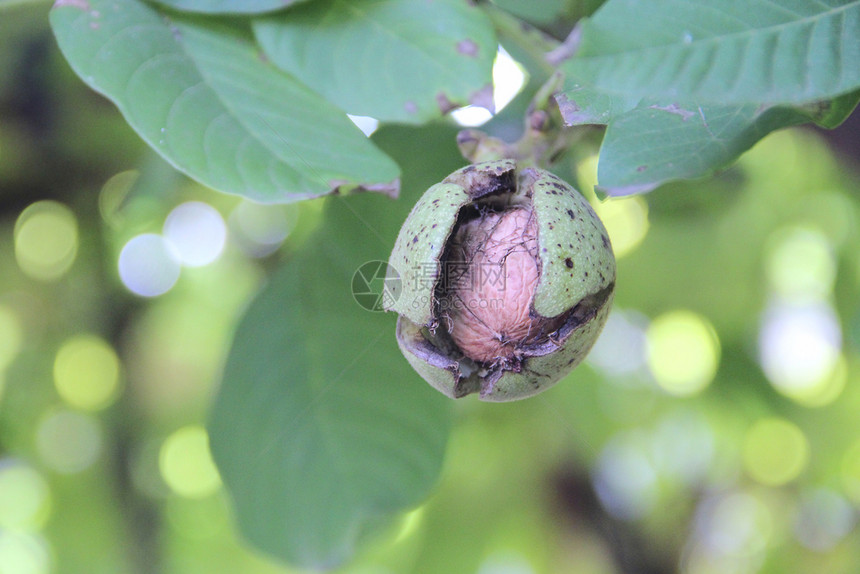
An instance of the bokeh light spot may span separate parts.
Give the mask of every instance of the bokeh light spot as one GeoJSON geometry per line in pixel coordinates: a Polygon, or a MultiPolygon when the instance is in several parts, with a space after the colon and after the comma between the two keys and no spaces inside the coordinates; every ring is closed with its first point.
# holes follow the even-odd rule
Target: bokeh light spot
{"type": "Polygon", "coordinates": [[[777,390],[782,394],[800,404],[811,408],[824,406],[830,404],[840,397],[847,384],[849,373],[847,362],[843,355],[839,354],[836,358],[833,367],[828,374],[807,385],[794,387],[790,386],[776,386],[777,390]]]}
{"type": "Polygon", "coordinates": [[[717,438],[714,434],[713,430],[701,414],[695,411],[682,411],[665,416],[660,422],[653,435],[653,455],[655,466],[662,476],[677,480],[693,488],[704,482],[715,459],[717,438]]]}
{"type": "Polygon", "coordinates": [[[644,239],[649,229],[648,212],[647,204],[641,196],[630,196],[629,197],[611,198],[605,200],[594,205],[595,210],[603,222],[610,238],[613,250],[618,259],[634,250],[644,239]]]}
{"type": "Polygon", "coordinates": [[[208,496],[217,491],[221,483],[219,475],[210,454],[208,434],[201,426],[191,425],[178,429],[166,439],[161,448],[159,458],[159,468],[163,478],[169,487],[177,494],[191,498],[200,498],[208,496]]]}
{"type": "Polygon", "coordinates": [[[743,459],[746,470],[753,479],[768,486],[780,486],[797,478],[807,465],[809,457],[809,446],[806,436],[797,426],[786,420],[773,417],[758,420],[747,432],[743,445],[743,459]]]}
{"type": "Polygon", "coordinates": [[[618,518],[626,520],[634,520],[642,517],[650,511],[656,501],[657,491],[657,476],[654,466],[649,457],[647,445],[632,435],[619,435],[610,440],[601,452],[594,473],[594,484],[599,500],[609,513],[618,518]]]}
{"type": "Polygon", "coordinates": [[[838,320],[832,308],[825,302],[799,304],[779,303],[773,305],[765,312],[759,336],[759,352],[761,364],[766,376],[778,391],[792,398],[798,398],[802,403],[805,396],[815,398],[823,394],[833,394],[833,385],[839,385],[837,369],[841,354],[841,332],[838,320]]]}
{"type": "Polygon", "coordinates": [[[101,453],[103,444],[103,433],[96,419],[87,414],[64,410],[50,413],[42,418],[36,430],[36,444],[38,452],[47,467],[61,474],[72,474],[86,470],[96,461],[101,453]]]}
{"type": "Polygon", "coordinates": [[[48,574],[51,569],[50,553],[47,543],[41,535],[10,531],[4,531],[0,528],[0,574],[48,574]]]}
{"type": "Polygon", "coordinates": [[[794,532],[797,539],[807,548],[821,552],[827,552],[843,540],[846,535],[854,528],[857,518],[854,508],[844,497],[829,489],[819,488],[805,492],[801,497],[799,511],[794,524],[794,532]]]}
{"type": "Polygon", "coordinates": [[[166,218],[163,231],[164,237],[175,247],[182,264],[191,267],[197,267],[206,265],[216,260],[222,254],[226,241],[226,226],[222,217],[216,209],[206,203],[194,201],[184,203],[174,208],[166,218]]]}
{"type": "Polygon", "coordinates": [[[662,389],[671,394],[681,396],[692,395],[701,391],[713,380],[719,363],[720,347],[716,332],[706,319],[690,311],[678,310],[660,316],[653,321],[647,331],[648,353],[648,364],[657,383],[662,389]]]}
{"type": "Polygon", "coordinates": [[[594,154],[584,158],[577,164],[577,178],[580,190],[589,200],[593,208],[603,222],[609,235],[616,258],[620,258],[636,249],[644,239],[648,232],[650,226],[648,216],[648,205],[641,196],[615,197],[610,197],[602,201],[597,199],[594,192],[597,182],[598,155],[594,154]]]}
{"type": "Polygon", "coordinates": [[[281,245],[296,226],[298,219],[298,210],[296,206],[264,205],[243,199],[233,211],[229,217],[231,237],[238,245],[243,252],[252,257],[262,257],[273,252],[281,245]]]}
{"type": "Polygon", "coordinates": [[[637,372],[646,365],[646,343],[645,326],[648,320],[637,313],[629,311],[623,311],[615,308],[611,313],[597,341],[589,354],[587,359],[589,363],[598,367],[610,376],[619,377],[637,372]]]}
{"type": "Polygon", "coordinates": [[[128,241],[121,251],[118,264],[119,274],[124,285],[135,294],[147,297],[152,297],[164,294],[172,288],[178,280],[180,272],[179,258],[174,247],[162,237],[156,234],[141,234],[128,241]]]}
{"type": "Polygon", "coordinates": [[[58,394],[67,404],[85,410],[95,411],[109,406],[117,396],[119,388],[120,366],[119,359],[114,350],[107,342],[95,336],[89,335],[79,335],[67,340],[58,351],[54,364],[54,381],[58,394]]]}
{"type": "Polygon", "coordinates": [[[29,466],[14,459],[0,459],[0,533],[4,529],[9,529],[21,531],[34,531],[40,529],[47,519],[50,511],[50,492],[47,484],[42,475],[29,466]]]}
{"type": "Polygon", "coordinates": [[[773,529],[773,518],[767,507],[755,496],[742,492],[736,492],[713,499],[705,499],[701,518],[702,530],[699,534],[711,554],[718,555],[739,556],[756,554],[764,551],[773,529]]]}
{"type": "Polygon", "coordinates": [[[775,293],[784,298],[793,300],[804,299],[819,299],[827,296],[831,292],[836,276],[836,263],[833,251],[824,233],[811,229],[791,228],[778,230],[771,238],[767,258],[766,267],[768,279],[775,293]]]}
{"type": "Polygon", "coordinates": [[[0,305],[0,372],[10,365],[22,347],[23,335],[22,327],[16,313],[11,309],[4,305],[0,305]]]}
{"type": "Polygon", "coordinates": [[[16,259],[21,270],[28,276],[34,279],[48,281],[56,279],[66,273],[73,263],[78,249],[78,232],[76,218],[69,208],[55,201],[41,201],[32,204],[22,211],[16,222],[14,231],[16,259]]]}

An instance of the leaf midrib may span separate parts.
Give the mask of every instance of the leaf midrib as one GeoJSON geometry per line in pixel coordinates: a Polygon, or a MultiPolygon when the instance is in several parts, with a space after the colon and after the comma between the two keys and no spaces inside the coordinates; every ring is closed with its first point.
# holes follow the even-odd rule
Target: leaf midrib
{"type": "Polygon", "coordinates": [[[672,48],[683,50],[691,50],[695,47],[699,48],[710,43],[721,43],[747,36],[751,38],[759,34],[773,33],[780,29],[796,26],[803,26],[833,16],[837,13],[854,8],[860,7],[860,0],[855,0],[848,4],[811,16],[779,24],[758,28],[750,28],[746,30],[709,37],[687,43],[667,43],[636,47],[613,52],[604,52],[599,54],[579,56],[573,61],[592,61],[625,55],[640,55],[644,52],[650,52],[672,48]]]}

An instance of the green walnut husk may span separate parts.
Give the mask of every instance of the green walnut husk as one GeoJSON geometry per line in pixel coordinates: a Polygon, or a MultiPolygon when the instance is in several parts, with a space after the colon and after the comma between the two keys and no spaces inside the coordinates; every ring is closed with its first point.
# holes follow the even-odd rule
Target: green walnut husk
{"type": "MultiPolygon", "coordinates": [[[[385,309],[398,312],[397,339],[401,350],[414,369],[434,388],[455,399],[477,392],[481,400],[496,402],[511,401],[532,396],[553,386],[584,359],[606,322],[613,298],[616,274],[615,259],[606,230],[588,202],[574,188],[550,172],[530,167],[519,169],[513,159],[473,164],[457,171],[426,191],[405,221],[389,259],[389,277],[400,277],[398,292],[390,292],[385,309]],[[540,327],[530,337],[509,342],[505,356],[477,359],[459,347],[451,335],[453,319],[444,307],[449,295],[453,245],[461,227],[478,218],[502,214],[521,208],[535,220],[530,223],[536,235],[536,280],[526,317],[540,327]]],[[[516,277],[507,279],[517,286],[516,277]]]]}

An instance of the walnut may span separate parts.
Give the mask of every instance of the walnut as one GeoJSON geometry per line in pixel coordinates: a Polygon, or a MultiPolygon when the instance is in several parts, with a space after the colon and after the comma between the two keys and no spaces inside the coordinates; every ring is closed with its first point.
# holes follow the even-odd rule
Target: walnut
{"type": "Polygon", "coordinates": [[[401,292],[392,294],[386,308],[400,313],[397,330],[398,343],[409,363],[434,387],[455,399],[476,392],[483,401],[509,401],[527,397],[553,386],[582,360],[595,341],[610,311],[615,285],[615,260],[606,231],[590,205],[576,190],[550,172],[533,168],[518,169],[513,159],[467,165],[428,190],[413,209],[402,228],[389,261],[389,270],[401,277],[401,292]]]}

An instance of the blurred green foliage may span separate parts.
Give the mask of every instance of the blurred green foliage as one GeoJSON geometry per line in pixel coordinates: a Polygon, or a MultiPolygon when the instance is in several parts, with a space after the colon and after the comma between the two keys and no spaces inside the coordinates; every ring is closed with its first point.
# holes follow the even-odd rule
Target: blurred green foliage
{"type": "MultiPolygon", "coordinates": [[[[708,181],[669,184],[646,196],[600,201],[588,192],[596,180],[596,145],[588,139],[556,166],[594,201],[609,230],[620,260],[615,314],[587,364],[543,396],[512,404],[452,403],[455,421],[442,475],[429,500],[385,528],[343,573],[359,574],[684,572],[689,573],[854,573],[860,568],[860,429],[855,422],[860,408],[860,184],[856,166],[837,159],[817,131],[795,129],[768,136],[734,166],[708,181]]],[[[321,214],[387,199],[359,197],[264,208],[213,192],[179,175],[145,147],[112,106],[81,84],[64,63],[47,28],[47,4],[5,10],[0,21],[0,574],[157,573],[280,573],[293,571],[257,553],[239,539],[226,493],[210,458],[204,426],[234,329],[243,311],[275,269],[307,254],[305,242],[324,226],[321,214]],[[187,202],[205,202],[218,211],[228,240],[214,262],[184,267],[163,295],[146,298],[131,293],[120,278],[118,262],[126,244],[142,234],[163,234],[168,216],[187,202]]],[[[402,214],[419,193],[459,165],[452,124],[420,128],[384,127],[373,141],[402,165],[404,197],[395,210],[402,214]],[[410,139],[433,142],[432,161],[403,144],[410,139]]],[[[367,312],[355,305],[353,320],[367,312]]],[[[415,376],[403,384],[425,385],[415,376]]]]}

